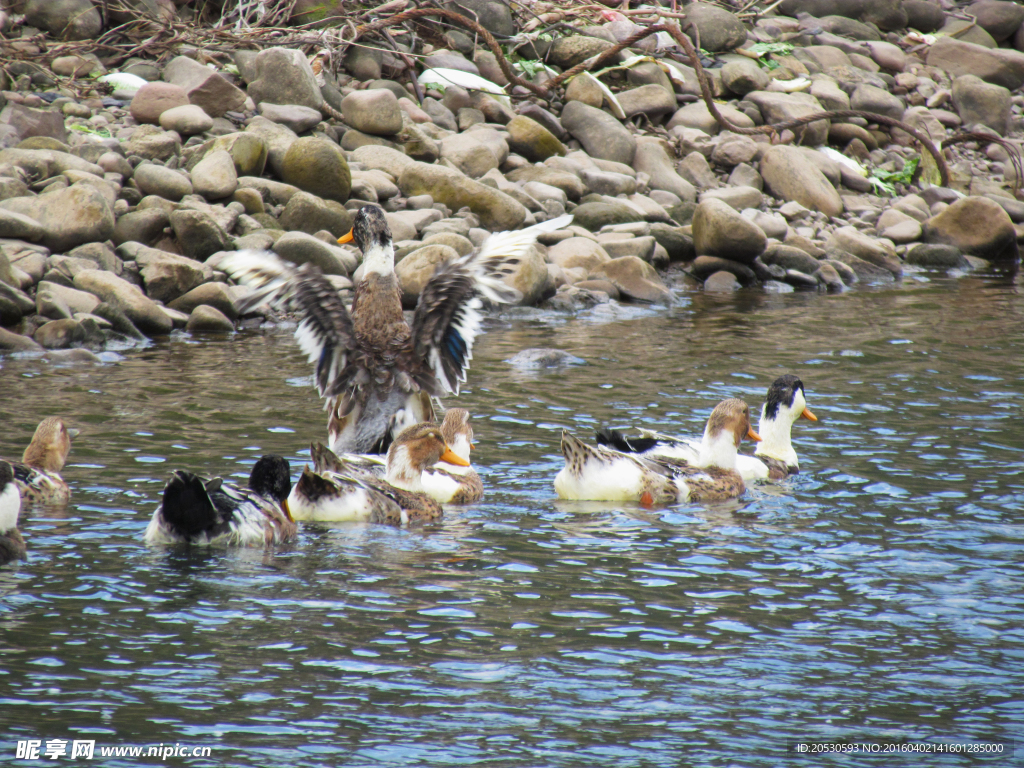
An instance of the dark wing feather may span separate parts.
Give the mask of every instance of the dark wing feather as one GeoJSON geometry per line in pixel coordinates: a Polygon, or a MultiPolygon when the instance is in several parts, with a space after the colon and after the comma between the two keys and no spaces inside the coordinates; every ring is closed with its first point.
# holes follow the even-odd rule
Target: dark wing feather
{"type": "Polygon", "coordinates": [[[458,394],[461,383],[465,380],[472,354],[472,346],[481,329],[482,318],[480,314],[481,302],[477,295],[475,278],[458,262],[452,262],[438,268],[421,293],[412,324],[413,355],[417,359],[425,362],[446,392],[458,394]]]}
{"type": "Polygon", "coordinates": [[[355,373],[355,368],[350,364],[355,355],[356,345],[352,319],[337,290],[315,265],[306,264],[298,269],[292,281],[292,294],[288,302],[290,308],[303,316],[295,332],[296,339],[314,367],[314,379],[321,397],[331,397],[347,389],[355,373]]]}
{"type": "Polygon", "coordinates": [[[317,266],[308,263],[298,267],[270,252],[250,250],[215,254],[207,263],[226,272],[237,281],[253,288],[255,293],[240,302],[244,312],[264,303],[301,314],[301,319],[295,333],[296,339],[314,367],[314,379],[321,397],[329,397],[346,389],[355,372],[352,362],[356,347],[352,319],[338,292],[317,266]]]}

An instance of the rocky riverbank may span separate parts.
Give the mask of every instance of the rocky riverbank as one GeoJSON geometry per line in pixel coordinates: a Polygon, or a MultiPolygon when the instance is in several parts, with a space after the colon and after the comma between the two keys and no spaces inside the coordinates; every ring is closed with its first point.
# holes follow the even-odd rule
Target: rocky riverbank
{"type": "MultiPolygon", "coordinates": [[[[239,316],[236,302],[246,292],[205,263],[218,250],[267,248],[296,263],[315,262],[344,291],[358,278],[360,252],[337,243],[359,205],[381,204],[396,240],[396,268],[409,307],[436,265],[477,247],[490,234],[573,212],[573,227],[546,236],[509,279],[527,303],[571,311],[611,300],[671,303],[674,291],[797,290],[843,291],[858,284],[899,281],[907,269],[969,270],[1016,265],[1024,204],[1016,196],[1024,71],[1024,6],[993,0],[968,5],[928,0],[786,0],[762,17],[744,3],[686,4],[684,27],[704,50],[706,73],[721,112],[736,126],[752,128],[826,110],[854,110],[895,118],[939,142],[962,130],[976,135],[943,151],[950,166],[950,186],[929,185],[928,158],[908,133],[861,116],[836,117],[771,136],[724,131],[702,100],[697,74],[670,37],[660,32],[619,53],[609,72],[579,75],[546,101],[507,81],[494,54],[455,26],[434,24],[414,37],[396,24],[391,52],[373,35],[346,49],[263,45],[221,53],[181,41],[155,59],[106,55],[93,41],[103,31],[102,4],[83,0],[19,0],[1,16],[3,62],[0,122],[0,352],[90,348],[172,332],[225,332],[264,318],[239,316]],[[441,86],[411,83],[424,69],[448,71],[441,86]],[[472,79],[462,83],[460,72],[506,87],[507,97],[472,79]]],[[[501,0],[463,0],[519,63],[518,71],[541,83],[640,31],[658,10],[582,11],[541,3],[514,16],[501,0]]],[[[193,2],[139,0],[127,18],[157,30],[199,24],[193,2]]],[[[299,2],[292,22],[331,25],[306,4],[299,2]]]]}

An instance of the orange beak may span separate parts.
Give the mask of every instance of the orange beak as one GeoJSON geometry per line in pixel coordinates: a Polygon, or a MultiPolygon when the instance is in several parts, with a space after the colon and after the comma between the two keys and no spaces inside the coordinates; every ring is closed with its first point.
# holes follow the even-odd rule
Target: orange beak
{"type": "Polygon", "coordinates": [[[289,508],[287,498],[281,501],[281,506],[288,520],[294,522],[294,518],[293,518],[289,508]]]}
{"type": "Polygon", "coordinates": [[[475,446],[474,444],[470,443],[470,449],[471,451],[474,450],[475,446]]]}
{"type": "Polygon", "coordinates": [[[747,437],[752,440],[756,442],[761,442],[762,440],[761,436],[750,427],[748,430],[747,437]]]}
{"type": "Polygon", "coordinates": [[[353,239],[353,230],[350,230],[349,232],[337,239],[338,244],[343,244],[351,242],[353,239]]]}
{"type": "Polygon", "coordinates": [[[470,462],[457,455],[445,444],[445,452],[441,455],[440,460],[457,466],[471,466],[470,462]]]}
{"type": "Polygon", "coordinates": [[[805,407],[801,413],[801,417],[810,421],[818,421],[818,419],[809,409],[805,407]]]}

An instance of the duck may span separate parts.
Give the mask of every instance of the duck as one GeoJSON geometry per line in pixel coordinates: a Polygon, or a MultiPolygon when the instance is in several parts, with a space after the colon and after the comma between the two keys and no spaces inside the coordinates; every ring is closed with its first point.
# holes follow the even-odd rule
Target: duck
{"type": "Polygon", "coordinates": [[[287,503],[292,486],[289,463],[281,456],[269,454],[261,457],[254,465],[246,488],[240,488],[219,478],[206,479],[185,470],[175,470],[163,491],[162,501],[153,514],[143,538],[148,545],[163,545],[183,543],[203,545],[262,546],[287,542],[296,537],[298,529],[287,503]]]}
{"type": "Polygon", "coordinates": [[[26,548],[24,540],[17,527],[18,518],[21,507],[21,493],[15,478],[13,466],[9,462],[0,460],[0,565],[22,558],[26,555],[26,548]]]}
{"type": "Polygon", "coordinates": [[[452,453],[466,463],[458,464],[443,459],[433,465],[433,472],[441,473],[457,483],[450,495],[447,489],[451,487],[451,483],[440,478],[424,483],[425,487],[436,488],[434,498],[442,503],[459,504],[469,504],[482,500],[484,493],[483,484],[478,474],[471,466],[470,453],[473,448],[473,429],[469,421],[471,416],[468,410],[461,408],[450,408],[446,412],[441,425],[441,433],[452,453]]]}
{"type": "MultiPolygon", "coordinates": [[[[799,460],[791,441],[791,428],[800,417],[815,423],[819,419],[807,406],[803,383],[797,375],[786,374],[775,379],[768,389],[757,430],[762,439],[757,445],[753,456],[737,455],[737,469],[746,483],[778,481],[799,473],[799,460]]],[[[629,437],[617,430],[603,428],[597,432],[597,443],[628,453],[637,453],[649,457],[678,458],[696,466],[701,466],[702,441],[673,437],[642,429],[640,437],[629,437]]]]}
{"type": "Polygon", "coordinates": [[[12,467],[15,481],[21,493],[22,502],[65,504],[70,500],[70,488],[60,474],[70,452],[72,439],[79,435],[79,430],[67,427],[60,417],[49,417],[42,420],[37,427],[28,447],[24,451],[21,461],[6,460],[12,467]]]}
{"type": "Polygon", "coordinates": [[[336,289],[317,266],[309,263],[297,266],[269,252],[247,250],[218,253],[207,262],[255,290],[238,304],[243,313],[265,304],[300,315],[294,337],[314,368],[314,381],[328,414],[328,446],[334,453],[386,453],[391,442],[407,427],[436,420],[432,398],[449,394],[457,396],[467,376],[475,340],[482,332],[483,298],[499,304],[517,301],[519,293],[502,281],[527,254],[541,233],[559,230],[573,221],[569,214],[520,230],[492,234],[477,250],[436,268],[420,295],[410,324],[403,316],[400,285],[394,269],[394,244],[387,220],[381,207],[368,205],[357,210],[351,231],[339,239],[339,243],[352,242],[363,252],[362,276],[355,286],[351,309],[347,309],[336,289]]]}
{"type": "Polygon", "coordinates": [[[759,442],[760,436],[751,428],[747,403],[731,397],[718,404],[709,416],[701,451],[702,466],[696,466],[678,458],[649,456],[619,451],[600,445],[590,446],[566,431],[562,432],[561,449],[567,463],[555,478],[554,486],[559,498],[574,500],[631,501],[650,506],[658,506],[691,501],[719,501],[743,495],[745,488],[744,480],[736,469],[737,450],[743,436],[759,442]]]}
{"type": "MultiPolygon", "coordinates": [[[[468,504],[481,500],[484,492],[482,482],[478,474],[471,466],[470,453],[473,447],[473,427],[469,424],[470,414],[468,410],[460,408],[452,408],[447,410],[440,426],[441,434],[453,455],[463,460],[466,464],[457,464],[445,459],[437,461],[433,466],[423,470],[428,476],[421,479],[420,486],[438,502],[452,504],[468,504]]],[[[388,480],[388,458],[375,454],[343,454],[340,458],[320,443],[314,443],[310,448],[315,472],[331,471],[336,472],[357,470],[371,473],[379,479],[388,480]]],[[[412,488],[412,482],[393,476],[395,487],[412,488]]]]}
{"type": "Polygon", "coordinates": [[[404,429],[389,447],[384,478],[378,476],[371,462],[355,457],[339,457],[321,443],[310,446],[315,469],[305,468],[289,497],[289,505],[296,519],[332,522],[363,521],[395,525],[439,520],[444,513],[438,495],[449,500],[456,495],[449,486],[458,482],[453,475],[438,477],[445,471],[437,469],[438,462],[467,467],[470,462],[453,453],[437,423],[423,423],[404,429]]]}

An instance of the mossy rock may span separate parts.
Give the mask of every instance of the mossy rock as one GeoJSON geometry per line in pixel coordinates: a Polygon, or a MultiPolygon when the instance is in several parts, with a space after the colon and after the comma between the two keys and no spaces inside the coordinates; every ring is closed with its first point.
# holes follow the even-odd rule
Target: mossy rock
{"type": "Polygon", "coordinates": [[[348,200],[351,190],[351,173],[342,149],[330,140],[316,137],[302,137],[293,142],[282,162],[281,175],[284,182],[323,198],[343,203],[348,200]]]}

